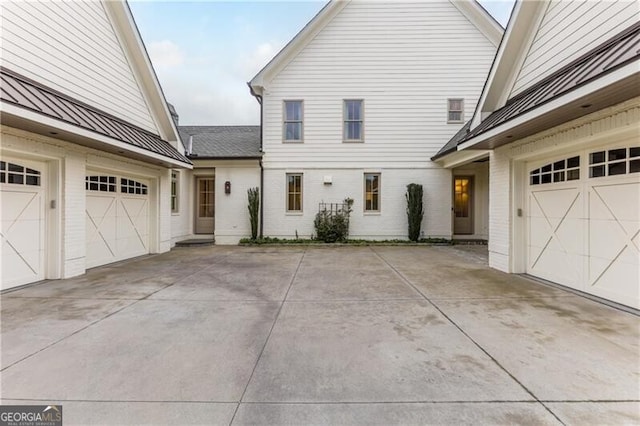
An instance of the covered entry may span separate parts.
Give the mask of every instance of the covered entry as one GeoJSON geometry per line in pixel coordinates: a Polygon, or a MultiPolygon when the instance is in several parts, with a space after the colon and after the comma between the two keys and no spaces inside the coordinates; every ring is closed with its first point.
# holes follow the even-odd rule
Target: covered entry
{"type": "Polygon", "coordinates": [[[86,176],[85,186],[86,192],[86,267],[93,267],[150,253],[149,231],[149,182],[141,179],[102,173],[93,173],[86,176]]]}
{"type": "Polygon", "coordinates": [[[528,185],[526,225],[527,241],[526,272],[539,277],[630,306],[640,308],[640,147],[629,144],[616,145],[592,149],[527,164],[528,185]]]}

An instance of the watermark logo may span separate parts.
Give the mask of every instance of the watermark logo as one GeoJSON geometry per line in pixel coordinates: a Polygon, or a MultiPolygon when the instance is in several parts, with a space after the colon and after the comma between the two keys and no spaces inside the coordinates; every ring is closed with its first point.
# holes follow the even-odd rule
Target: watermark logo
{"type": "Polygon", "coordinates": [[[62,426],[62,405],[0,405],[0,426],[62,426]]]}

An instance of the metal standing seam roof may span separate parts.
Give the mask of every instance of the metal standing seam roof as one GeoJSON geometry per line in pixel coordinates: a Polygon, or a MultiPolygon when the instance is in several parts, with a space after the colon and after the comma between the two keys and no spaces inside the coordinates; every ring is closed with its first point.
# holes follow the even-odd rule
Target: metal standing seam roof
{"type": "MultiPolygon", "coordinates": [[[[456,146],[496,127],[520,115],[546,103],[553,99],[596,79],[616,69],[634,61],[640,60],[640,22],[637,22],[605,42],[521,93],[508,100],[505,106],[493,112],[474,129],[456,141],[456,146]]],[[[456,138],[456,134],[432,159],[436,159],[452,151],[451,142],[456,138]]]]}
{"type": "Polygon", "coordinates": [[[188,150],[189,140],[192,136],[192,151],[188,158],[195,159],[234,159],[232,158],[258,159],[262,157],[262,153],[260,149],[260,126],[252,125],[244,125],[240,126],[179,126],[178,130],[184,145],[188,150]]]}
{"type": "Polygon", "coordinates": [[[168,142],[154,134],[81,102],[31,80],[5,68],[0,68],[0,100],[27,109],[112,138],[143,149],[184,163],[191,164],[190,160],[180,153],[168,142]]]}

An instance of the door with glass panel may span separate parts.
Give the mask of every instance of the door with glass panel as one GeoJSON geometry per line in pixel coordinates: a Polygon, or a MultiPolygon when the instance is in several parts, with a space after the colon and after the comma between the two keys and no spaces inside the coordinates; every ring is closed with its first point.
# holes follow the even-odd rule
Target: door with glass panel
{"type": "Polygon", "coordinates": [[[196,177],[196,206],[195,229],[196,234],[214,234],[215,212],[215,180],[213,176],[207,176],[205,177],[196,177]]]}
{"type": "Polygon", "coordinates": [[[454,179],[454,234],[459,235],[468,235],[474,233],[473,228],[473,177],[469,176],[456,176],[454,179]]]}

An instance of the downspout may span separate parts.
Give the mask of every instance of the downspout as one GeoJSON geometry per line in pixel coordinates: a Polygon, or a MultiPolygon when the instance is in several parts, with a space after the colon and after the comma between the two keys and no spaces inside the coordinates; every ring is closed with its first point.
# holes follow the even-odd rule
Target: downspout
{"type": "MultiPolygon", "coordinates": [[[[261,156],[259,161],[260,171],[260,206],[259,210],[260,229],[259,236],[262,240],[263,236],[263,221],[264,217],[263,213],[264,197],[264,171],[263,164],[261,156]]],[[[263,107],[262,96],[258,95],[256,97],[260,105],[260,152],[264,155],[263,148],[263,107]]]]}
{"type": "MultiPolygon", "coordinates": [[[[259,217],[259,238],[263,238],[263,228],[264,212],[263,208],[264,204],[264,168],[263,166],[262,155],[259,160],[260,174],[260,194],[259,217]]],[[[261,154],[264,154],[263,147],[263,97],[255,92],[250,82],[247,82],[250,92],[257,100],[260,106],[260,150],[261,154]]]]}

